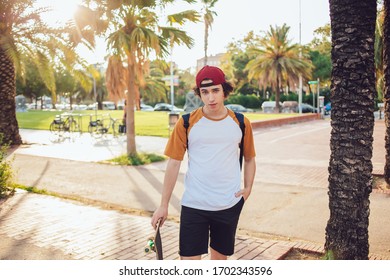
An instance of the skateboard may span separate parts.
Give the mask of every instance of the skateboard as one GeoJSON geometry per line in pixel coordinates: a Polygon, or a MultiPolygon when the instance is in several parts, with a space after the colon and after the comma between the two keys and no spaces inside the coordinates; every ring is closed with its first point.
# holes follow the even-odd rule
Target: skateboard
{"type": "Polygon", "coordinates": [[[163,260],[162,241],[160,231],[160,226],[161,218],[157,223],[155,233],[155,235],[149,238],[147,242],[147,246],[145,248],[145,252],[148,253],[152,251],[156,253],[156,259],[159,260],[163,260]]]}

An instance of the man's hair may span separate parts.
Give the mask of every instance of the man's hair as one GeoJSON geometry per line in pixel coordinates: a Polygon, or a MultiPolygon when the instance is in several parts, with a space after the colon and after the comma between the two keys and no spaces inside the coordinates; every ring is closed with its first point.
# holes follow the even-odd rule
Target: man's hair
{"type": "MultiPolygon", "coordinates": [[[[233,85],[229,82],[223,82],[225,83],[221,83],[223,90],[225,98],[226,97],[232,92],[233,92],[233,85]]],[[[196,95],[198,95],[200,98],[200,88],[196,86],[193,89],[196,95]]]]}

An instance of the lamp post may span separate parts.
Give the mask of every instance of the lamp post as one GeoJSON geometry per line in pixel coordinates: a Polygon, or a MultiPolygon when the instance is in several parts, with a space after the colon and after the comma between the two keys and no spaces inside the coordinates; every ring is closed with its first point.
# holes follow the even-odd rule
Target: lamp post
{"type": "Polygon", "coordinates": [[[174,104],[174,84],[173,67],[173,42],[171,45],[171,56],[170,73],[170,81],[171,99],[171,112],[173,112],[174,104]]]}
{"type": "MultiPolygon", "coordinates": [[[[299,74],[299,88],[298,99],[299,107],[298,105],[299,110],[299,114],[302,114],[302,85],[303,87],[302,78],[302,74],[299,74]]],[[[299,53],[299,57],[300,59],[302,58],[302,54],[301,37],[301,0],[299,0],[299,47],[300,45],[299,53]]]]}

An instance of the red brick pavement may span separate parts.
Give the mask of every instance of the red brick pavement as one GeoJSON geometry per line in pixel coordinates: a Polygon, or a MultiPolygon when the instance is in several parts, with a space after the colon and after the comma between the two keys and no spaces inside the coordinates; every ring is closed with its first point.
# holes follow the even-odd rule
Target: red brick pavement
{"type": "MultiPolygon", "coordinates": [[[[154,254],[148,254],[144,252],[148,237],[153,235],[149,217],[131,215],[113,210],[107,210],[97,207],[84,205],[77,202],[50,196],[20,192],[0,204],[0,237],[6,237],[12,244],[23,240],[23,244],[55,252],[62,252],[63,259],[90,260],[149,260],[154,259],[154,254]]],[[[322,245],[282,241],[257,238],[245,235],[238,235],[236,241],[236,252],[230,259],[237,260],[241,259],[246,260],[256,259],[267,260],[274,260],[281,259],[294,247],[318,252],[322,251],[322,245]]],[[[168,220],[162,228],[162,236],[164,244],[164,258],[170,260],[178,260],[178,223],[168,220]]],[[[13,259],[12,252],[14,245],[9,243],[8,250],[1,249],[0,259],[13,259]]],[[[41,259],[32,251],[26,249],[22,255],[24,259],[41,259]]],[[[51,259],[50,253],[43,257],[51,259]]],[[[204,259],[209,257],[205,254],[204,259]]]]}
{"type": "MultiPolygon", "coordinates": [[[[4,240],[3,236],[11,243],[4,250],[4,243],[0,247],[0,259],[52,259],[54,253],[58,259],[95,260],[154,260],[154,254],[144,252],[148,237],[153,235],[149,217],[132,215],[113,210],[108,210],[50,196],[19,192],[5,202],[0,203],[0,239],[4,240]],[[12,256],[17,242],[19,246],[18,249],[23,251],[18,253],[18,258],[12,256]],[[48,251],[44,256],[36,254],[36,248],[48,251]],[[20,240],[27,249],[20,246],[20,240]],[[35,249],[31,250],[32,245],[35,249]]],[[[323,253],[323,245],[309,242],[297,241],[287,241],[253,237],[246,235],[237,235],[236,242],[236,253],[229,259],[236,260],[274,260],[283,259],[289,251],[293,248],[319,253],[323,253]]],[[[164,257],[168,260],[178,260],[178,223],[171,221],[167,221],[162,228],[162,236],[164,247],[164,257]]],[[[384,259],[379,256],[370,256],[370,259],[384,259]]],[[[208,259],[208,255],[204,255],[203,259],[208,259]]]]}

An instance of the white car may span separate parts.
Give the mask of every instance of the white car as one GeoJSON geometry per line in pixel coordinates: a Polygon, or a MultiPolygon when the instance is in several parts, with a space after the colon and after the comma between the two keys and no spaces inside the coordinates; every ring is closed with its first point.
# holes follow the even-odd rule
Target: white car
{"type": "Polygon", "coordinates": [[[110,101],[103,101],[102,104],[103,110],[114,110],[116,109],[115,104],[114,102],[110,101]]]}
{"type": "MultiPolygon", "coordinates": [[[[276,102],[274,101],[265,101],[264,103],[263,101],[261,108],[262,106],[263,113],[273,113],[275,112],[276,102]]],[[[283,109],[282,108],[282,104],[283,103],[279,102],[279,110],[283,109]]]]}
{"type": "Polygon", "coordinates": [[[96,110],[97,108],[97,103],[92,103],[94,104],[91,104],[87,106],[87,110],[96,110]]]}
{"type": "Polygon", "coordinates": [[[143,111],[154,111],[154,108],[152,106],[144,104],[141,104],[140,106],[140,110],[143,111]]]}
{"type": "Polygon", "coordinates": [[[83,104],[79,104],[77,107],[78,110],[87,110],[87,105],[83,104]]]}
{"type": "Polygon", "coordinates": [[[157,103],[154,108],[154,111],[168,111],[179,112],[183,112],[184,110],[179,108],[175,106],[173,106],[173,111],[172,109],[172,105],[167,103],[157,103]]]}

